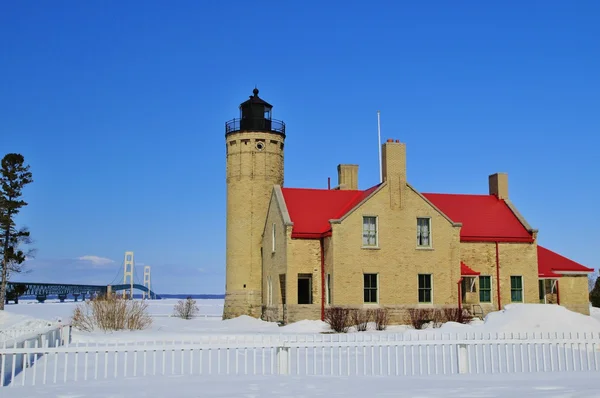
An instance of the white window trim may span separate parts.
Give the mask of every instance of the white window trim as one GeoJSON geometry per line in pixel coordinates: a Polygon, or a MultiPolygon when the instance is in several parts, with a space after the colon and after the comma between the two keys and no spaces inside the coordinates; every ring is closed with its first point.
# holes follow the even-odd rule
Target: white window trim
{"type": "Polygon", "coordinates": [[[425,246],[421,246],[417,244],[416,243],[416,248],[419,250],[429,250],[433,249],[433,235],[432,230],[433,232],[432,223],[433,225],[432,217],[428,216],[417,216],[416,221],[416,225],[418,229],[418,220],[421,219],[428,219],[429,221],[429,245],[425,246]]]}
{"type": "Polygon", "coordinates": [[[524,279],[523,275],[509,275],[509,283],[511,299],[510,303],[525,303],[525,292],[524,279]],[[512,287],[510,278],[512,278],[513,277],[519,277],[521,278],[521,282],[522,300],[520,301],[512,301],[512,287]]]}
{"type": "Polygon", "coordinates": [[[434,302],[434,281],[433,274],[431,273],[418,273],[417,278],[417,303],[420,305],[432,305],[434,302]],[[429,275],[430,277],[431,291],[431,298],[430,302],[420,302],[418,296],[419,291],[419,287],[418,282],[419,284],[418,277],[420,275],[429,275]]]}
{"type": "Polygon", "coordinates": [[[332,274],[328,273],[326,275],[326,287],[325,291],[326,295],[326,303],[327,305],[331,305],[331,297],[330,293],[331,287],[331,275],[332,274]]]}
{"type": "Polygon", "coordinates": [[[363,214],[362,216],[361,231],[361,247],[364,249],[379,249],[379,218],[377,215],[367,214],[363,214]],[[371,217],[375,218],[375,233],[376,231],[375,237],[376,241],[375,245],[364,245],[363,237],[364,233],[364,221],[365,217],[371,217]]]}
{"type": "Polygon", "coordinates": [[[272,253],[275,253],[276,249],[276,225],[274,222],[272,225],[272,253]]]}
{"type": "MultiPolygon", "coordinates": [[[[488,302],[482,302],[481,299],[481,295],[479,294],[479,303],[482,304],[493,304],[494,302],[493,278],[492,275],[479,275],[479,277],[483,276],[485,277],[489,277],[490,281],[490,301],[488,302]]],[[[481,284],[479,282],[479,293],[481,292],[481,284]]],[[[478,283],[479,281],[480,282],[479,278],[478,279],[478,283]]]]}
{"type": "Polygon", "coordinates": [[[368,305],[375,306],[379,305],[380,299],[380,288],[379,273],[368,272],[364,272],[363,275],[363,305],[370,306],[368,305]],[[364,282],[364,275],[368,275],[376,274],[376,285],[377,283],[376,292],[376,302],[365,302],[364,299],[364,291],[365,287],[364,282]]]}

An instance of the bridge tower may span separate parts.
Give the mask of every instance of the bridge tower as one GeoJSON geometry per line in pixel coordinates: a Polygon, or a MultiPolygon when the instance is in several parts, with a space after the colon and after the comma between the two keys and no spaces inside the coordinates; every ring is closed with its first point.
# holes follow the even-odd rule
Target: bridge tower
{"type": "Polygon", "coordinates": [[[226,293],[223,318],[226,319],[244,315],[259,317],[261,313],[262,297],[262,259],[261,255],[262,235],[270,199],[274,185],[283,185],[284,173],[284,155],[285,123],[271,118],[272,106],[258,96],[259,90],[255,88],[251,97],[239,106],[240,118],[227,121],[225,126],[226,156],[227,216],[226,223],[226,293]]]}
{"type": "MultiPolygon", "coordinates": [[[[132,251],[125,252],[124,267],[124,271],[123,276],[124,274],[123,284],[127,285],[128,283],[130,286],[130,299],[133,299],[134,272],[134,252],[132,251]]],[[[125,298],[127,290],[125,289],[123,292],[123,298],[125,298]]]]}
{"type": "Polygon", "coordinates": [[[151,267],[147,265],[144,268],[143,280],[143,284],[148,290],[147,292],[143,292],[142,297],[143,299],[148,298],[148,299],[152,299],[152,298],[150,294],[151,286],[151,267]]]}

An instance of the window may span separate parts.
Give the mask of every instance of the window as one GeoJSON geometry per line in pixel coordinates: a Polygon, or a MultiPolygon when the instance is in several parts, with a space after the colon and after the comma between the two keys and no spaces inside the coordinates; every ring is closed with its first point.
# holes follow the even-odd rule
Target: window
{"type": "Polygon", "coordinates": [[[276,235],[275,237],[276,231],[276,225],[274,222],[272,225],[272,252],[275,252],[276,250],[276,235]]]}
{"type": "Polygon", "coordinates": [[[331,304],[331,274],[327,274],[326,279],[326,302],[327,304],[331,304]]]}
{"type": "Polygon", "coordinates": [[[273,298],[272,283],[272,279],[270,275],[268,278],[267,276],[267,305],[272,305],[273,303],[273,298]]]}
{"type": "Polygon", "coordinates": [[[431,247],[431,237],[430,218],[417,218],[417,247],[431,247]]]}
{"type": "Polygon", "coordinates": [[[312,304],[312,274],[298,274],[298,304],[312,304]]]}
{"type": "Polygon", "coordinates": [[[378,303],[378,274],[364,274],[364,303],[378,303]]]}
{"type": "Polygon", "coordinates": [[[280,274],[279,277],[280,284],[281,304],[286,305],[286,275],[284,274],[280,274]]]}
{"type": "Polygon", "coordinates": [[[418,299],[419,303],[432,303],[432,274],[418,274],[418,299]]]}
{"type": "Polygon", "coordinates": [[[511,287],[511,301],[514,302],[523,302],[523,289],[522,276],[512,276],[510,277],[511,287]]]}
{"type": "Polygon", "coordinates": [[[492,302],[491,297],[491,276],[479,276],[480,303],[490,303],[492,302]]]}
{"type": "Polygon", "coordinates": [[[368,247],[377,247],[377,217],[373,216],[363,216],[363,246],[368,247]]]}

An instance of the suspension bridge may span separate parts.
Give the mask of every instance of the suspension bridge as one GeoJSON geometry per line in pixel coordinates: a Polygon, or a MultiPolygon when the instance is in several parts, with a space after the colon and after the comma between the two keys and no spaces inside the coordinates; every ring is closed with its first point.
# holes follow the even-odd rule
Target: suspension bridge
{"type": "Polygon", "coordinates": [[[122,294],[123,298],[128,298],[133,299],[135,290],[142,291],[142,299],[161,299],[155,292],[151,290],[151,267],[144,264],[143,273],[143,280],[138,279],[134,258],[134,252],[127,251],[122,265],[122,269],[119,267],[117,274],[109,284],[105,285],[72,284],[54,283],[32,282],[7,282],[6,303],[13,301],[17,304],[20,297],[25,296],[34,296],[40,302],[47,300],[48,296],[55,295],[62,303],[71,296],[77,302],[80,296],[83,301],[86,297],[91,298],[104,295],[113,294],[122,294]]]}

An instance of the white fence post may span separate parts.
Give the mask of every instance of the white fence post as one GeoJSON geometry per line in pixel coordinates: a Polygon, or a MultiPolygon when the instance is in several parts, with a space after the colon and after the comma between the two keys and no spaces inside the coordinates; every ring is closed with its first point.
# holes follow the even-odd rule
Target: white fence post
{"type": "Polygon", "coordinates": [[[281,346],[276,348],[277,364],[277,370],[279,375],[289,375],[290,371],[289,370],[289,347],[281,346]]]}
{"type": "Polygon", "coordinates": [[[457,360],[458,372],[461,374],[467,374],[468,372],[469,362],[467,346],[466,344],[457,344],[457,360]]]}

